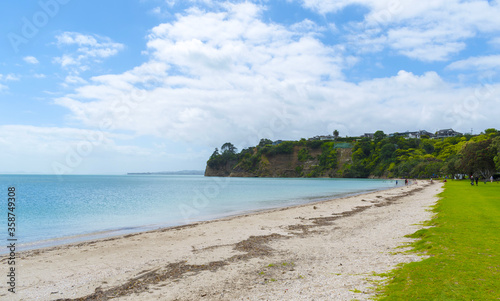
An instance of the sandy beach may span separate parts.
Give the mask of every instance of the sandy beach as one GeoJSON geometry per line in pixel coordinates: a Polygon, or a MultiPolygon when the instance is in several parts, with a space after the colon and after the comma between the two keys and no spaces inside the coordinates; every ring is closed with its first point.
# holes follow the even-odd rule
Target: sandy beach
{"type": "MultiPolygon", "coordinates": [[[[421,256],[403,253],[404,249],[397,248],[412,240],[403,237],[423,227],[419,224],[432,217],[429,207],[436,203],[438,193],[442,191],[442,184],[419,181],[418,185],[414,185],[282,209],[278,209],[178,227],[19,253],[16,265],[16,295],[10,294],[2,280],[0,300],[256,300],[366,300],[374,294],[370,281],[382,279],[372,274],[389,271],[400,263],[422,260],[421,256]]],[[[8,271],[7,259],[4,255],[0,262],[2,271],[8,271]]]]}

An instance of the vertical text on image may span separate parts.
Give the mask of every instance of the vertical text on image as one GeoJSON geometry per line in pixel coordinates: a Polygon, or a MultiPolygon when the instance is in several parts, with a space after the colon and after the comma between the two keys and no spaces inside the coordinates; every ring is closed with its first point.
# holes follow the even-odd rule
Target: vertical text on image
{"type": "Polygon", "coordinates": [[[7,232],[8,236],[7,241],[7,248],[9,251],[7,276],[8,278],[7,285],[8,283],[8,291],[11,293],[15,293],[16,285],[16,272],[15,268],[16,262],[16,244],[17,240],[16,235],[16,217],[15,213],[16,205],[16,191],[15,187],[8,187],[7,200],[7,232]]]}

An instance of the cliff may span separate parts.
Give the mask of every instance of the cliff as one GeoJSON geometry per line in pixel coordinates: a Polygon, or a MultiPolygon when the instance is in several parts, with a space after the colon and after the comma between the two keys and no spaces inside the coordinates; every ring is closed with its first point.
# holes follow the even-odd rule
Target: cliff
{"type": "Polygon", "coordinates": [[[262,151],[262,148],[255,147],[245,155],[237,159],[228,160],[222,164],[207,164],[205,172],[205,176],[235,177],[342,177],[342,170],[344,165],[351,162],[352,148],[335,148],[333,143],[327,147],[320,147],[314,148],[306,146],[293,146],[290,151],[283,153],[278,153],[270,151],[262,151]]]}
{"type": "Polygon", "coordinates": [[[500,170],[500,131],[493,129],[487,129],[484,134],[474,136],[468,135],[436,139],[422,138],[414,138],[398,135],[387,136],[381,131],[377,131],[372,138],[368,137],[359,138],[353,137],[338,138],[320,137],[310,140],[302,139],[298,141],[273,141],[263,138],[257,146],[244,149],[238,153],[231,143],[225,143],[221,148],[221,153],[217,148],[207,162],[205,176],[264,177],[331,177],[354,178],[393,178],[397,177],[414,178],[435,178],[441,176],[460,177],[465,174],[489,178],[500,170]]]}

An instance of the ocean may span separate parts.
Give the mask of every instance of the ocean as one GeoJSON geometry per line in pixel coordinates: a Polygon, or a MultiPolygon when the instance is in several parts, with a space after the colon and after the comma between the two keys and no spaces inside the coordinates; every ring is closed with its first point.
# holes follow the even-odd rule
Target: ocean
{"type": "MultiPolygon", "coordinates": [[[[353,194],[395,187],[395,182],[390,180],[356,179],[250,178],[224,178],[197,176],[157,175],[71,175],[66,176],[46,175],[0,175],[0,188],[3,192],[0,213],[6,243],[12,231],[17,239],[18,251],[56,245],[185,224],[261,210],[290,206],[353,194]],[[9,186],[15,188],[15,208],[8,205],[9,186]],[[15,222],[14,231],[7,226],[9,212],[15,214],[15,222]]],[[[8,253],[5,247],[0,253],[8,253]]]]}

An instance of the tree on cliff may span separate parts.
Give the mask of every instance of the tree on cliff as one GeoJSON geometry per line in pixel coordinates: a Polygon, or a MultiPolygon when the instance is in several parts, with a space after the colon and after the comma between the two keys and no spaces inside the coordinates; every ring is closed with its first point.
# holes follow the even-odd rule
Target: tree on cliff
{"type": "Polygon", "coordinates": [[[339,136],[339,131],[338,130],[334,130],[333,133],[334,138],[337,139],[339,136]]]}
{"type": "Polygon", "coordinates": [[[258,146],[262,147],[266,145],[272,145],[273,143],[273,141],[269,139],[268,139],[265,138],[261,139],[258,145],[258,146]]]}
{"type": "Polygon", "coordinates": [[[213,158],[220,155],[218,148],[215,148],[214,152],[213,153],[210,158],[213,158]]]}
{"type": "Polygon", "coordinates": [[[222,158],[217,147],[214,151],[207,162],[207,165],[211,168],[218,168],[221,164],[222,158]]]}
{"type": "Polygon", "coordinates": [[[237,160],[237,148],[232,144],[228,142],[224,144],[223,144],[221,148],[222,153],[223,154],[219,153],[217,147],[207,162],[208,166],[214,169],[219,169],[224,167],[230,162],[237,160]]]}
{"type": "Polygon", "coordinates": [[[226,143],[222,145],[221,150],[223,155],[226,154],[235,154],[237,152],[237,148],[231,143],[230,142],[226,142],[226,143]]]}

